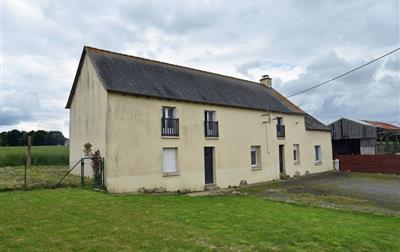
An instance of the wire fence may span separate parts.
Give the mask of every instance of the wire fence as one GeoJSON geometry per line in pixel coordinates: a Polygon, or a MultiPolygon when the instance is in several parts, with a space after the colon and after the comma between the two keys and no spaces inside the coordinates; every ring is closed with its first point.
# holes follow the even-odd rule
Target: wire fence
{"type": "Polygon", "coordinates": [[[21,190],[29,190],[41,188],[75,187],[94,187],[102,189],[104,188],[104,158],[100,158],[100,167],[96,182],[94,182],[93,176],[91,170],[91,160],[89,158],[79,160],[73,167],[65,166],[46,166],[42,165],[36,166],[10,166],[0,167],[0,191],[21,190]]]}

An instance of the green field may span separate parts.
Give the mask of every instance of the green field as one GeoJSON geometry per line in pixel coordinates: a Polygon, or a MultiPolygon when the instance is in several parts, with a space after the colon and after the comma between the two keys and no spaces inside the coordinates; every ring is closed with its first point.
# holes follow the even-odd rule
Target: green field
{"type": "MultiPolygon", "coordinates": [[[[32,146],[32,165],[68,165],[69,155],[69,151],[68,146],[32,146]]],[[[8,147],[0,146],[0,167],[11,166],[15,166],[24,165],[25,163],[27,148],[26,146],[18,146],[8,147]]]]}
{"type": "Polygon", "coordinates": [[[0,218],[0,251],[149,251],[400,251],[399,235],[400,229],[400,217],[383,216],[274,202],[258,197],[230,196],[208,196],[204,197],[137,195],[114,195],[76,188],[67,189],[0,192],[1,211],[0,218]]]}
{"type": "MultiPolygon", "coordinates": [[[[3,191],[21,189],[49,188],[53,188],[59,182],[62,177],[68,173],[69,167],[67,166],[32,166],[27,168],[26,173],[26,188],[25,187],[25,171],[24,166],[8,166],[6,167],[0,167],[0,192],[3,191]]],[[[69,174],[65,178],[60,185],[62,187],[78,187],[81,185],[81,181],[80,176],[69,174]]],[[[91,184],[91,179],[86,177],[85,181],[87,186],[91,184]]]]}

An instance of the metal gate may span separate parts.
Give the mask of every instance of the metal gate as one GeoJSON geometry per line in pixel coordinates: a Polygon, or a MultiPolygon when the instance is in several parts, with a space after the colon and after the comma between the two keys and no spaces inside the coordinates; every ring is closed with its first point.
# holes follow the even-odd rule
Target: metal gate
{"type": "Polygon", "coordinates": [[[60,187],[65,178],[75,169],[77,169],[77,167],[80,167],[80,179],[81,187],[84,187],[92,185],[94,189],[105,189],[105,182],[104,161],[104,157],[99,157],[96,161],[94,158],[86,157],[87,158],[82,158],[70,168],[66,174],[62,177],[56,185],[55,187],[60,187]],[[93,162],[99,162],[98,168],[97,169],[93,169],[93,177],[90,179],[88,179],[88,176],[85,176],[85,160],[91,160],[93,164],[93,162]]]}

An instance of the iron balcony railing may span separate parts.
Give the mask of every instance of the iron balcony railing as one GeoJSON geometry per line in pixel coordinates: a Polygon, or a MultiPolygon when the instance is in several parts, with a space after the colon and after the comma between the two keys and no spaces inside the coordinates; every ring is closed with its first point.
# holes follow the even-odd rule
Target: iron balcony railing
{"type": "Polygon", "coordinates": [[[179,119],[177,118],[161,118],[161,132],[162,136],[179,136],[179,119]]]}
{"type": "Polygon", "coordinates": [[[208,137],[218,137],[219,135],[218,122],[216,121],[205,121],[205,136],[208,137]]]}
{"type": "Polygon", "coordinates": [[[285,126],[283,125],[278,125],[276,126],[277,130],[277,137],[285,137],[285,126]]]}

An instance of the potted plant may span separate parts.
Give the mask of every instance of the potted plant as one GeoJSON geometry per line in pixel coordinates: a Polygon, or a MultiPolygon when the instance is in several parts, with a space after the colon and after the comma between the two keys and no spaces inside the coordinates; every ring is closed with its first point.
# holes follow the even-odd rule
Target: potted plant
{"type": "Polygon", "coordinates": [[[93,145],[90,143],[88,142],[84,144],[84,148],[83,153],[84,151],[84,156],[85,158],[89,158],[91,157],[91,153],[92,149],[91,149],[93,145]]]}

